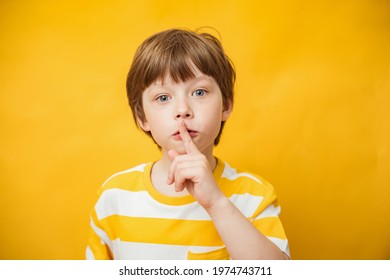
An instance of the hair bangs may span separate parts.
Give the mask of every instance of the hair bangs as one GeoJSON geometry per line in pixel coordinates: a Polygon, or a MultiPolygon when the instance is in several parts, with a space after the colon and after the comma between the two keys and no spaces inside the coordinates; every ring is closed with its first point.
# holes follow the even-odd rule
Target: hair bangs
{"type": "Polygon", "coordinates": [[[146,68],[146,73],[144,83],[145,88],[149,86],[157,80],[163,81],[168,76],[176,82],[184,82],[195,77],[196,70],[198,70],[207,75],[214,76],[215,74],[215,66],[211,62],[216,60],[211,55],[203,50],[205,48],[200,44],[202,43],[190,38],[192,40],[183,40],[183,38],[174,38],[177,40],[173,40],[167,44],[158,46],[159,53],[150,58],[149,64],[146,68]]]}

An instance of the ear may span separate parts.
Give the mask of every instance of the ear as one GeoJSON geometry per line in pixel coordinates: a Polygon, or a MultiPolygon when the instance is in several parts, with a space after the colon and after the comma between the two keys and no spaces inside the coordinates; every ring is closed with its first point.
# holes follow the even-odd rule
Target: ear
{"type": "Polygon", "coordinates": [[[146,131],[150,131],[150,127],[146,119],[144,121],[137,117],[137,121],[139,125],[142,129],[142,130],[146,131]]]}
{"type": "Polygon", "coordinates": [[[231,101],[229,100],[226,105],[225,103],[222,111],[222,121],[226,121],[229,117],[232,111],[233,106],[231,101]]]}

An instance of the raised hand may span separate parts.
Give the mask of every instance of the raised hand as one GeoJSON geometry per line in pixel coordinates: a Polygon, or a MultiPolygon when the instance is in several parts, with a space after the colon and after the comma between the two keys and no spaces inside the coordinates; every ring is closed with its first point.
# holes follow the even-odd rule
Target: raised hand
{"type": "Polygon", "coordinates": [[[205,155],[201,153],[191,138],[183,121],[179,122],[179,130],[185,149],[186,153],[181,155],[172,149],[167,152],[172,161],[168,176],[168,184],[175,184],[176,191],[182,191],[185,187],[188,191],[209,214],[232,259],[288,259],[288,257],[273,243],[251,224],[249,221],[227,197],[222,193],[214,179],[210,164],[205,155]]]}
{"type": "Polygon", "coordinates": [[[175,190],[178,192],[182,191],[186,188],[189,193],[197,200],[200,205],[207,209],[213,206],[213,205],[219,198],[223,197],[223,193],[221,192],[214,179],[211,166],[205,155],[200,152],[187,130],[185,123],[181,119],[179,122],[179,131],[186,153],[181,155],[174,150],[169,150],[168,154],[172,162],[170,167],[167,184],[175,184],[175,190]]]}

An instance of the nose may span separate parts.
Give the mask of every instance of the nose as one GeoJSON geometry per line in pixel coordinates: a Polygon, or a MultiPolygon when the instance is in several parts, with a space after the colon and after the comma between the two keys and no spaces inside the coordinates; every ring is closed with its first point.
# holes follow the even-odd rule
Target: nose
{"type": "Polygon", "coordinates": [[[175,117],[177,119],[185,119],[192,118],[193,116],[193,112],[190,107],[186,100],[181,100],[180,102],[179,100],[176,108],[175,117]]]}

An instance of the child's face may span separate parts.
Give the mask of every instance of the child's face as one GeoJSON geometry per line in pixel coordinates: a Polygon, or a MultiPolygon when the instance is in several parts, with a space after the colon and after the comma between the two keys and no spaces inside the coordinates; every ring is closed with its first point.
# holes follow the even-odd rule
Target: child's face
{"type": "Polygon", "coordinates": [[[192,138],[199,150],[203,152],[212,151],[215,139],[219,133],[222,121],[226,121],[231,112],[231,104],[224,109],[222,95],[219,86],[213,78],[205,75],[197,69],[195,77],[183,82],[176,83],[169,75],[163,81],[157,80],[143,92],[143,107],[145,114],[146,122],[138,120],[141,127],[146,131],[150,131],[154,139],[161,148],[166,151],[173,149],[182,154],[185,152],[178,129],[178,120],[183,120],[192,138]]]}

